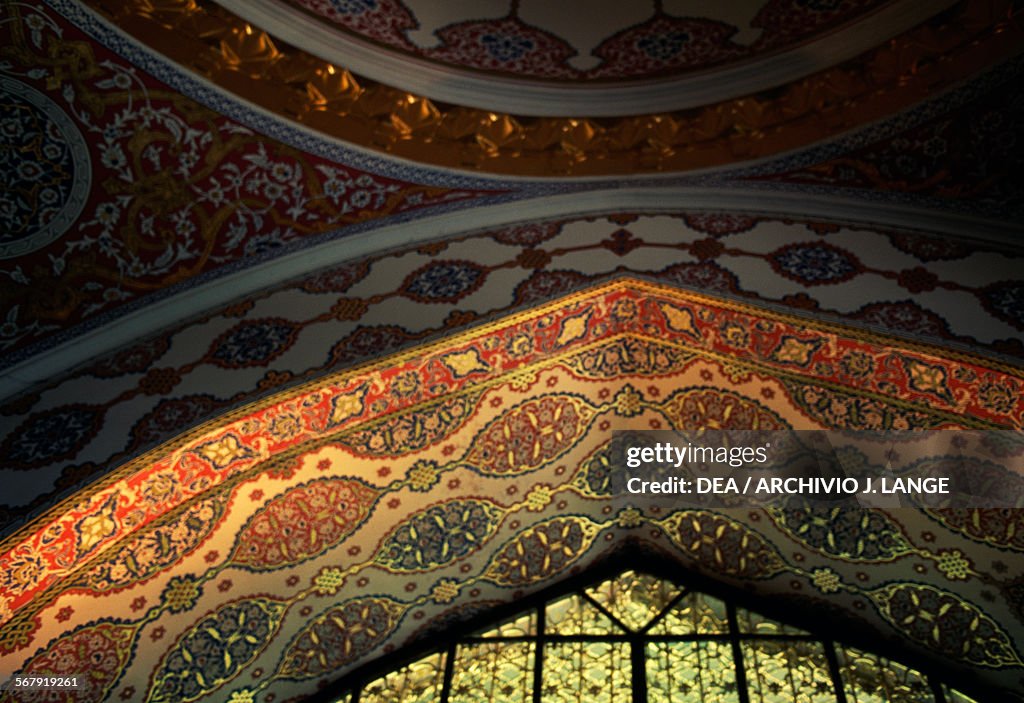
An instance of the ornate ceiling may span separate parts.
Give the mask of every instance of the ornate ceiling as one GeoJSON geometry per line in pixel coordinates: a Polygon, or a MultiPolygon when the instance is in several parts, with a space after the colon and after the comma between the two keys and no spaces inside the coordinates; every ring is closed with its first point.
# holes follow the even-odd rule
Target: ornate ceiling
{"type": "Polygon", "coordinates": [[[549,585],[623,544],[645,545],[710,578],[846,623],[923,666],[947,669],[964,689],[1000,698],[1024,689],[1022,513],[879,511],[802,530],[781,513],[680,511],[656,500],[622,502],[601,482],[610,429],[718,426],[1019,430],[1024,422],[1024,288],[1020,222],[1024,135],[1020,14],[1011,3],[807,2],[732,3],[728,15],[707,16],[683,2],[615,4],[590,23],[567,24],[551,3],[461,3],[139,0],[0,5],[0,482],[0,672],[91,673],[89,686],[67,700],[297,701],[349,671],[443,626],[549,585]]]}
{"type": "Polygon", "coordinates": [[[692,108],[774,87],[853,57],[933,16],[951,3],[877,2],[734,2],[714,6],[698,2],[561,2],[493,0],[468,4],[421,2],[347,2],[258,0],[246,2],[228,0],[222,5],[272,34],[374,80],[456,104],[527,115],[563,115],[612,116],[636,114],[638,104],[649,110],[692,108]]]}

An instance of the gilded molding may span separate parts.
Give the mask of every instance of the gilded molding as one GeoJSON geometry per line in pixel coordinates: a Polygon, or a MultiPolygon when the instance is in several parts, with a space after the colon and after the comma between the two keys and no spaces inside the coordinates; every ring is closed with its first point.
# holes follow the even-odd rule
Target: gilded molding
{"type": "Polygon", "coordinates": [[[522,176],[587,176],[686,171],[767,157],[816,142],[899,111],[1022,51],[1024,32],[1012,3],[1002,0],[970,0],[852,60],[784,86],[745,97],[678,112],[596,119],[584,117],[532,118],[443,104],[364,79],[278,40],[208,0],[87,0],[88,4],[138,40],[213,81],[217,85],[279,115],[348,142],[403,158],[443,167],[522,176]]]}

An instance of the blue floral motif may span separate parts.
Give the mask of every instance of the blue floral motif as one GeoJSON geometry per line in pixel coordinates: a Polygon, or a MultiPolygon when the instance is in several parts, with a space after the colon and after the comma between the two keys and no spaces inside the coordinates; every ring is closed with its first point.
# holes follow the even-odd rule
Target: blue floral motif
{"type": "Polygon", "coordinates": [[[25,467],[38,466],[50,461],[73,456],[84,442],[92,436],[98,427],[102,414],[96,407],[78,404],[57,408],[31,417],[9,435],[0,450],[0,454],[5,454],[9,462],[25,467]]]}
{"type": "Polygon", "coordinates": [[[850,255],[834,247],[822,244],[787,246],[771,255],[770,259],[778,270],[788,277],[808,285],[836,283],[849,279],[859,271],[859,263],[850,255]]]}
{"type": "Polygon", "coordinates": [[[533,41],[523,37],[505,34],[486,34],[481,37],[481,42],[491,56],[498,61],[505,63],[516,60],[532,50],[534,46],[533,41]]]}
{"type": "Polygon", "coordinates": [[[450,261],[431,264],[412,274],[404,287],[404,292],[411,297],[422,302],[454,302],[482,284],[487,271],[472,262],[450,261]]]}
{"type": "Polygon", "coordinates": [[[263,648],[276,630],[285,609],[285,604],[267,599],[252,599],[228,604],[195,624],[167,655],[156,677],[149,700],[153,703],[171,702],[182,703],[197,699],[214,690],[237,675],[263,648]]]}
{"type": "Polygon", "coordinates": [[[396,571],[414,571],[435,568],[456,560],[479,548],[494,533],[499,512],[490,504],[473,500],[456,500],[431,507],[415,515],[397,528],[385,541],[378,557],[378,562],[396,571]]]}
{"type": "Polygon", "coordinates": [[[656,60],[666,61],[676,56],[690,39],[690,34],[677,31],[661,34],[652,35],[640,38],[636,43],[637,48],[644,52],[649,57],[656,60]]]}
{"type": "Polygon", "coordinates": [[[0,80],[0,140],[7,147],[0,150],[0,191],[6,195],[0,199],[0,259],[25,254],[49,243],[65,232],[81,211],[88,193],[90,172],[87,147],[81,134],[68,116],[47,97],[23,83],[5,77],[0,80]]]}
{"type": "Polygon", "coordinates": [[[362,14],[367,11],[371,11],[377,8],[377,4],[375,0],[331,0],[332,7],[340,14],[357,16],[362,14]]]}
{"type": "Polygon", "coordinates": [[[288,321],[279,319],[248,321],[238,325],[214,342],[211,360],[220,367],[233,368],[265,365],[287,349],[293,341],[296,325],[288,321]]]}

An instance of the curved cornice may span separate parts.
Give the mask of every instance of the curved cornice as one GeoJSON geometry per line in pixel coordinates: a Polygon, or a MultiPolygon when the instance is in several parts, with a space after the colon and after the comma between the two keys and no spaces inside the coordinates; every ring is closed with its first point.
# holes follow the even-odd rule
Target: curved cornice
{"type": "Polygon", "coordinates": [[[277,115],[353,144],[400,158],[452,169],[524,176],[581,176],[690,171],[763,158],[799,148],[893,114],[1022,51],[1024,30],[1014,19],[1013,3],[965,0],[948,12],[846,62],[782,86],[688,110],[606,118],[583,115],[564,117],[528,117],[440,103],[353,75],[348,69],[287,45],[212,2],[188,0],[106,2],[90,0],[88,4],[132,36],[219,86],[277,115]]]}
{"type": "Polygon", "coordinates": [[[773,88],[846,61],[917,25],[952,5],[955,0],[927,3],[907,1],[893,3],[838,30],[795,48],[714,69],[659,79],[610,82],[554,82],[489,75],[435,62],[374,44],[336,28],[298,8],[273,0],[219,0],[220,5],[271,35],[376,82],[431,99],[487,111],[544,117],[583,115],[591,117],[619,117],[645,112],[668,112],[700,107],[773,88]]]}

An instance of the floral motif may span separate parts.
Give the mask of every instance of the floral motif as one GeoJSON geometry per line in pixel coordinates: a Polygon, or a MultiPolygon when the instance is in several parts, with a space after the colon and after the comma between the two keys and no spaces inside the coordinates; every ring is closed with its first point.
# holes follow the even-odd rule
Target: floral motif
{"type": "MultiPolygon", "coordinates": [[[[935,509],[929,508],[926,512],[945,526],[979,542],[990,544],[1024,553],[1024,510],[989,510],[977,508],[955,508],[935,509]]],[[[994,477],[986,471],[987,476],[978,477],[983,481],[989,482],[994,477]]],[[[1018,485],[1014,492],[1018,500],[1021,495],[1021,489],[1018,485]]],[[[997,482],[993,484],[1002,488],[1005,484],[997,482]]]]}
{"type": "Polygon", "coordinates": [[[365,656],[391,634],[405,610],[405,606],[386,598],[371,597],[351,600],[329,610],[318,617],[293,640],[283,657],[283,662],[278,672],[279,677],[293,679],[308,679],[332,672],[346,664],[365,656]]]}
{"type": "Polygon", "coordinates": [[[746,48],[730,40],[737,28],[725,23],[703,18],[679,18],[659,13],[639,26],[625,30],[606,40],[593,52],[604,62],[590,73],[594,78],[622,78],[638,76],[654,76],[716,65],[736,58],[746,53],[746,48]]]}
{"type": "Polygon", "coordinates": [[[533,247],[556,236],[561,232],[562,226],[558,221],[549,223],[534,223],[509,227],[492,233],[495,240],[503,244],[533,247]]]}
{"type": "Polygon", "coordinates": [[[240,368],[256,366],[264,366],[289,348],[293,343],[297,335],[296,324],[280,318],[261,320],[251,320],[243,322],[225,333],[212,343],[209,358],[212,363],[224,368],[240,368]]]}
{"type": "Polygon", "coordinates": [[[364,278],[370,272],[370,265],[365,261],[358,261],[353,263],[346,264],[314,275],[303,280],[301,285],[303,290],[310,293],[344,293],[356,283],[364,278]]]}
{"type": "Polygon", "coordinates": [[[74,527],[77,536],[76,545],[76,552],[80,558],[92,552],[101,544],[113,537],[119,531],[119,524],[116,514],[118,499],[116,495],[112,495],[92,512],[78,520],[74,527]]]}
{"type": "Polygon", "coordinates": [[[65,233],[82,212],[90,186],[91,166],[86,143],[73,121],[50,99],[22,82],[9,77],[0,78],[0,133],[6,148],[0,150],[0,192],[7,194],[0,205],[0,260],[20,256],[47,245],[65,233]]]}
{"type": "Polygon", "coordinates": [[[490,422],[479,434],[465,460],[483,473],[495,475],[526,472],[534,470],[564,453],[570,448],[595,411],[581,399],[571,396],[545,396],[516,406],[490,422]]]}
{"type": "Polygon", "coordinates": [[[882,511],[857,508],[834,508],[793,498],[784,509],[772,509],[768,511],[777,526],[802,544],[830,557],[859,562],[890,561],[900,556],[914,552],[914,548],[896,523],[882,511]]]}
{"type": "Polygon", "coordinates": [[[480,548],[494,532],[501,513],[489,502],[474,500],[455,500],[431,507],[408,518],[385,539],[378,553],[376,561],[387,568],[398,572],[425,571],[445,565],[459,559],[480,548]]]}
{"type": "Polygon", "coordinates": [[[406,32],[417,27],[417,22],[410,12],[400,0],[292,0],[298,5],[323,16],[345,28],[386,44],[412,49],[413,45],[406,36],[406,32]]]}
{"type": "Polygon", "coordinates": [[[865,379],[873,373],[875,366],[873,358],[868,353],[857,351],[851,351],[842,357],[838,362],[840,372],[844,375],[852,379],[857,380],[865,379]]]}
{"type": "Polygon", "coordinates": [[[904,409],[892,404],[870,398],[861,397],[851,393],[844,393],[813,384],[786,383],[790,398],[812,418],[826,427],[842,427],[848,429],[898,430],[907,429],[936,429],[945,424],[943,420],[921,410],[904,409]]]}
{"type": "Polygon", "coordinates": [[[597,531],[596,526],[583,519],[570,517],[552,519],[538,524],[522,532],[495,555],[485,572],[486,578],[497,584],[505,586],[525,585],[538,582],[555,574],[561,573],[581,556],[591,544],[597,531]]]}
{"type": "Polygon", "coordinates": [[[762,535],[742,523],[724,516],[702,511],[677,511],[661,522],[672,540],[699,564],[721,575],[753,579],[767,579],[783,570],[786,566],[777,549],[762,535]]]}
{"type": "Polygon", "coordinates": [[[366,456],[398,456],[415,452],[439,441],[459,429],[470,416],[470,409],[475,402],[475,397],[461,397],[448,399],[438,404],[424,409],[400,414],[379,425],[347,435],[341,442],[356,453],[366,456]]]}
{"type": "Polygon", "coordinates": [[[101,562],[87,572],[82,579],[83,584],[91,590],[98,592],[105,592],[140,583],[169,567],[196,549],[215,527],[223,515],[225,502],[224,497],[214,497],[190,507],[175,520],[134,537],[129,543],[121,547],[112,557],[101,562]]]}
{"type": "Polygon", "coordinates": [[[218,439],[202,444],[194,452],[207,461],[217,470],[223,470],[236,462],[256,457],[255,452],[240,441],[235,434],[229,433],[218,439]]]}
{"type": "Polygon", "coordinates": [[[709,388],[696,388],[687,390],[676,391],[661,405],[663,412],[670,418],[673,428],[679,430],[723,429],[752,430],[787,429],[789,426],[778,414],[754,400],[734,392],[709,388]]]}
{"type": "Polygon", "coordinates": [[[769,261],[774,269],[784,276],[807,286],[838,283],[848,280],[861,272],[863,268],[859,261],[850,253],[836,247],[819,242],[810,244],[794,244],[785,246],[770,255],[769,261]]]}
{"type": "Polygon", "coordinates": [[[719,11],[705,4],[696,15],[680,17],[652,6],[638,24],[608,27],[607,34],[585,41],[554,23],[548,26],[542,15],[532,14],[528,25],[513,11],[510,15],[488,20],[471,20],[477,12],[465,12],[466,20],[439,27],[398,0],[293,0],[296,4],[335,24],[393,49],[465,69],[488,70],[536,79],[621,80],[656,77],[668,71],[693,71],[796,46],[818,32],[825,32],[874,8],[880,1],[858,2],[851,0],[777,0],[745,6],[742,13],[719,11]],[[593,61],[578,65],[568,63],[572,57],[587,57],[593,61]],[[746,34],[742,42],[734,39],[739,32],[746,34]],[[425,40],[420,34],[438,38],[434,41],[425,40]]]}
{"type": "Polygon", "coordinates": [[[501,20],[477,22],[471,21],[450,25],[436,31],[440,41],[439,47],[428,52],[431,58],[445,62],[470,65],[476,68],[507,73],[529,74],[540,77],[571,77],[575,72],[565,63],[574,53],[573,48],[560,38],[531,26],[513,16],[501,20]]]}
{"type": "Polygon", "coordinates": [[[29,544],[22,544],[4,559],[0,563],[0,588],[9,593],[19,593],[36,586],[48,569],[47,561],[37,547],[29,544]]]}
{"type": "Polygon", "coordinates": [[[1015,651],[1006,633],[997,622],[977,607],[935,587],[923,584],[905,583],[892,583],[870,592],[870,597],[884,618],[907,637],[946,657],[982,667],[1023,666],[1024,662],[1015,651]]]}
{"type": "Polygon", "coordinates": [[[101,621],[83,626],[52,641],[39,653],[30,659],[21,669],[22,675],[45,677],[78,676],[81,687],[74,690],[74,700],[93,701],[104,700],[120,678],[131,657],[138,625],[112,621],[101,621]]]}
{"type": "Polygon", "coordinates": [[[908,357],[901,357],[909,383],[909,387],[917,392],[930,394],[948,402],[954,402],[953,396],[949,388],[946,368],[941,364],[931,364],[908,357]]]}
{"type": "Polygon", "coordinates": [[[520,305],[541,302],[582,287],[589,281],[589,277],[574,271],[551,271],[541,270],[533,273],[528,279],[517,285],[514,292],[515,304],[520,305]]]}
{"type": "Polygon", "coordinates": [[[30,468],[72,456],[90,439],[102,423],[103,413],[95,407],[82,404],[75,404],[60,407],[31,416],[7,436],[0,448],[0,452],[13,467],[30,468]]]}
{"type": "Polygon", "coordinates": [[[209,395],[188,395],[180,397],[163,399],[148,413],[141,418],[131,430],[134,447],[148,447],[170,438],[184,428],[193,426],[223,404],[209,395]]]}
{"type": "Polygon", "coordinates": [[[638,434],[630,432],[622,432],[614,434],[613,439],[602,445],[588,457],[581,462],[572,482],[587,495],[595,497],[611,495],[618,489],[614,479],[619,478],[628,447],[642,448],[646,446],[653,446],[655,442],[649,434],[638,434]]]}
{"type": "Polygon", "coordinates": [[[345,539],[366,517],[379,495],[378,491],[352,479],[325,478],[292,488],[272,500],[251,518],[239,532],[229,563],[247,567],[253,570],[268,570],[299,563],[322,553],[345,539]]]}
{"type": "Polygon", "coordinates": [[[694,213],[682,215],[686,225],[692,229],[718,237],[750,231],[757,223],[757,219],[729,213],[694,213]]]}
{"type": "Polygon", "coordinates": [[[153,685],[147,700],[151,703],[186,703],[197,699],[221,686],[235,677],[266,645],[277,628],[285,609],[285,603],[262,598],[255,598],[227,604],[198,622],[174,644],[165,656],[154,676],[153,685]]]}
{"type": "Polygon", "coordinates": [[[444,203],[475,194],[383,177],[286,146],[194,102],[93,40],[83,52],[86,35],[65,20],[26,10],[24,22],[40,22],[34,31],[14,31],[14,20],[0,24],[3,45],[12,47],[10,72],[20,77],[3,79],[0,125],[6,143],[17,143],[25,149],[3,150],[4,191],[20,192],[19,199],[3,198],[0,256],[19,256],[18,264],[3,272],[12,276],[0,295],[0,307],[8,311],[7,328],[0,328],[0,350],[16,350],[44,340],[47,334],[105,312],[120,311],[146,295],[204,274],[214,275],[226,265],[270,255],[285,246],[347,224],[444,203]]]}

